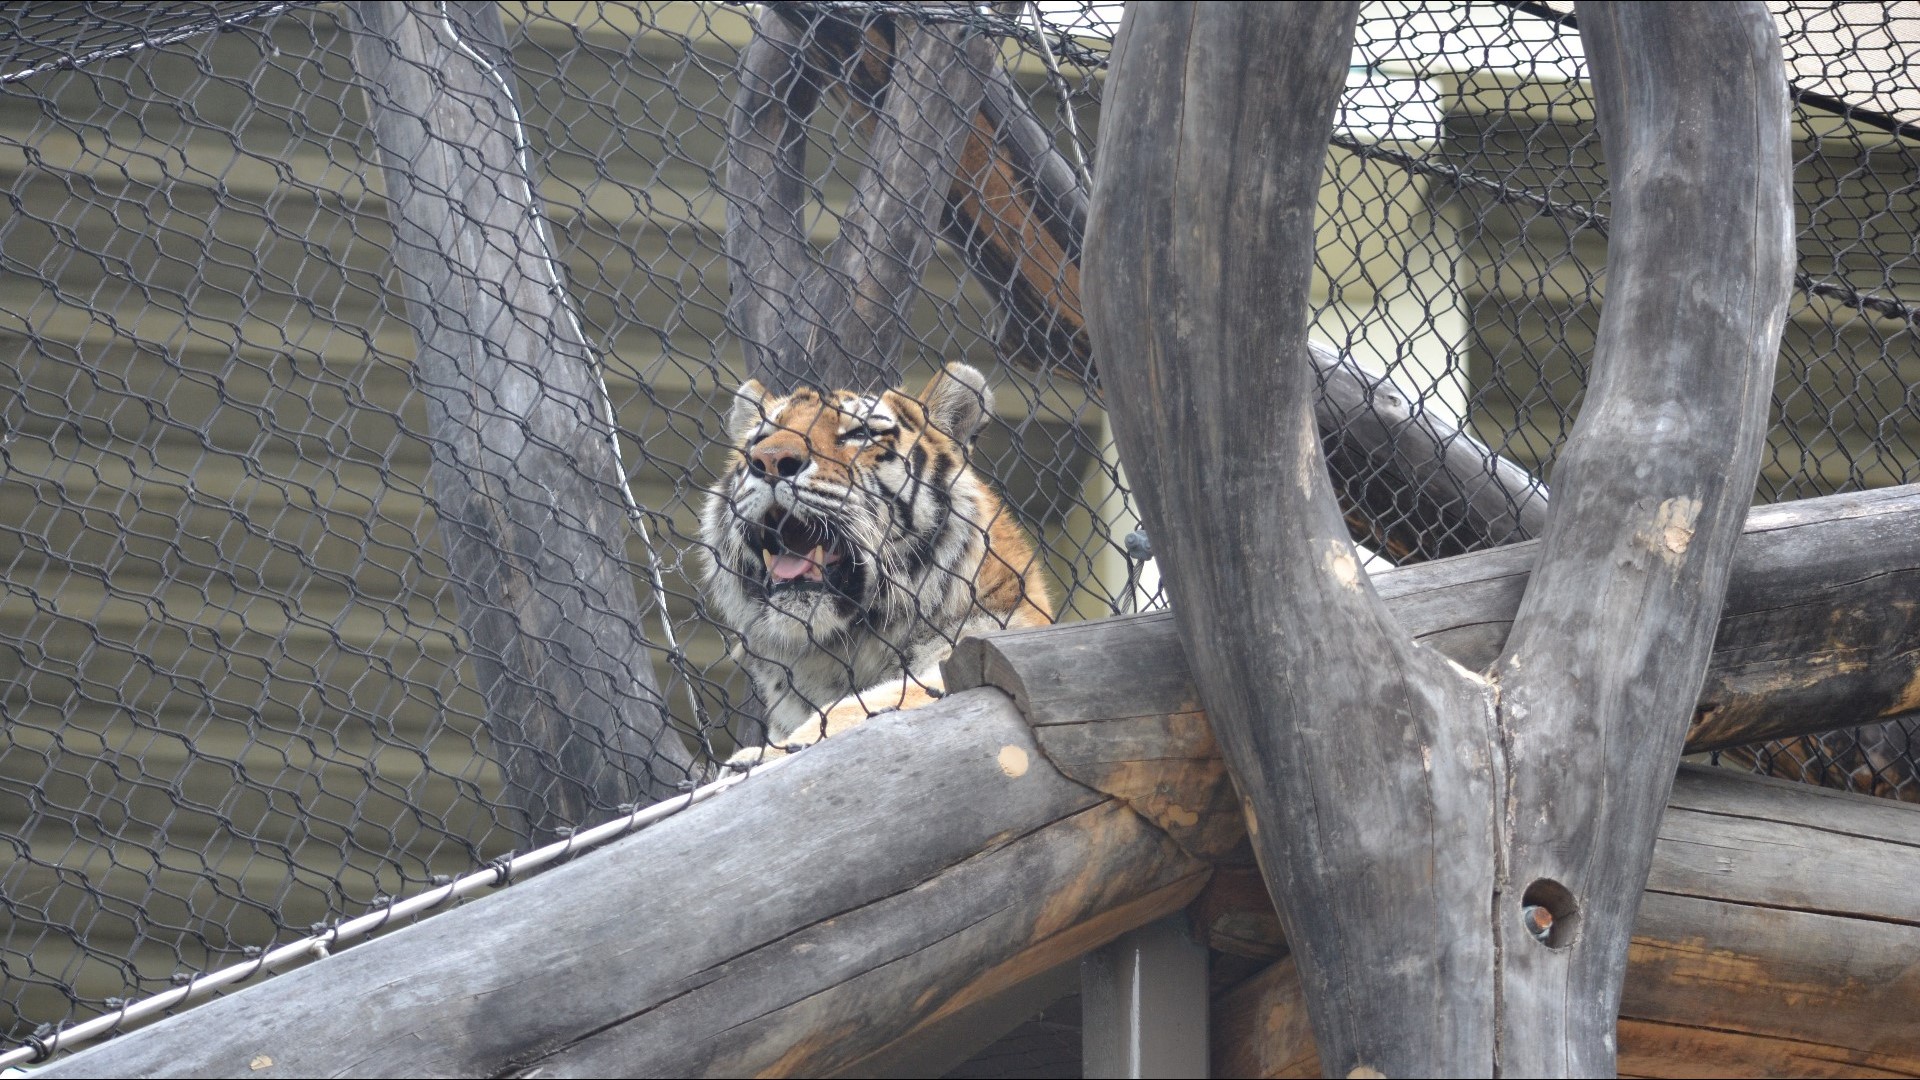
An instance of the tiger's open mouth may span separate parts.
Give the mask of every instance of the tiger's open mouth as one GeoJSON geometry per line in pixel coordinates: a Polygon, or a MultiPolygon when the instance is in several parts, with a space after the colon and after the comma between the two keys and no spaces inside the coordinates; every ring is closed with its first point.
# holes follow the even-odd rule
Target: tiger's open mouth
{"type": "Polygon", "coordinates": [[[827,587],[846,592],[853,583],[855,560],[849,558],[845,542],[830,528],[819,522],[806,520],[794,514],[776,509],[768,513],[758,526],[756,540],[767,574],[767,584],[770,589],[814,586],[827,587]]]}

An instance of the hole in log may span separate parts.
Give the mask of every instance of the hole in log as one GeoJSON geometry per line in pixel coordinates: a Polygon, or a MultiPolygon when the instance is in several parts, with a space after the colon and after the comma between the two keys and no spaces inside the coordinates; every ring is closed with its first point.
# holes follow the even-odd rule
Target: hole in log
{"type": "Polygon", "coordinates": [[[1575,941],[1578,929],[1579,912],[1571,892],[1559,883],[1548,879],[1538,879],[1527,886],[1521,901],[1521,919],[1523,927],[1531,937],[1550,948],[1561,949],[1568,947],[1575,941]]]}

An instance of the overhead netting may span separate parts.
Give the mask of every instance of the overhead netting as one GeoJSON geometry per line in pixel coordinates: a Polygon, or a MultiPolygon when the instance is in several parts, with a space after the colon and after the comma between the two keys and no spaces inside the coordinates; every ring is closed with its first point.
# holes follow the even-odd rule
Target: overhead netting
{"type": "MultiPolygon", "coordinates": [[[[914,391],[949,360],[987,374],[994,412],[970,454],[1034,544],[1057,618],[1105,617],[1162,602],[1097,395],[1097,363],[1079,323],[1077,258],[1087,178],[1098,168],[1099,95],[1119,5],[585,4],[12,4],[0,14],[0,712],[0,1015],[13,1042],[85,1018],[520,849],[702,782],[737,748],[763,742],[762,708],[728,650],[754,651],[702,592],[702,505],[726,486],[733,388],[829,337],[843,345],[868,332],[914,391]],[[756,187],[727,184],[729,149],[740,158],[741,64],[757,36],[786,43],[761,88],[794,116],[798,136],[760,148],[797,164],[756,187]],[[729,278],[751,277],[726,229],[771,230],[788,195],[803,209],[764,301],[775,323],[749,325],[729,278]],[[923,240],[927,266],[875,300],[851,282],[923,240]],[[959,86],[962,135],[942,142],[938,88],[959,86]],[[866,228],[865,262],[835,261],[844,220],[866,228]],[[874,301],[853,321],[833,298],[874,301]]],[[[1576,31],[1544,5],[1368,4],[1330,156],[1314,300],[1329,382],[1377,389],[1326,433],[1332,450],[1417,415],[1433,439],[1479,442],[1546,486],[1580,397],[1602,297],[1609,203],[1576,31]]],[[[1920,11],[1902,4],[1777,5],[1792,74],[1801,257],[1760,501],[1920,481],[1920,360],[1915,337],[1920,11]]],[[[1918,798],[1911,720],[1748,752],[1761,769],[1881,794],[1918,798]]],[[[1525,535],[1465,536],[1391,493],[1350,507],[1383,562],[1409,562],[1525,535]]]]}

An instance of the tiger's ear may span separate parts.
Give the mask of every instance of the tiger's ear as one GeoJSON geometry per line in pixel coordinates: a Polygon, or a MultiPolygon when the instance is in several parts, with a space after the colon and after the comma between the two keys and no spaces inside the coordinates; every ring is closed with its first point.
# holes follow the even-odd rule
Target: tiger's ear
{"type": "Polygon", "coordinates": [[[766,389],[759,381],[750,379],[735,389],[726,429],[734,441],[738,442],[760,424],[764,416],[763,406],[768,394],[766,389]]]}
{"type": "Polygon", "coordinates": [[[986,377],[970,364],[948,363],[928,384],[919,397],[930,424],[960,443],[970,443],[987,419],[988,394],[986,377]]]}

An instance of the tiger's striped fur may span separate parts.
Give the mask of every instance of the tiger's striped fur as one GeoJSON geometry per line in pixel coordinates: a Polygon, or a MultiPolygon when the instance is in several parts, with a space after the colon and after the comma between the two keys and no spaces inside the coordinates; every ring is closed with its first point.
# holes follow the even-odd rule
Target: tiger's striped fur
{"type": "MultiPolygon", "coordinates": [[[[715,611],[742,639],[736,654],[767,707],[770,753],[809,743],[878,712],[925,703],[940,690],[939,665],[960,637],[994,628],[1049,624],[1052,604],[1032,544],[993,489],[968,463],[968,446],[984,421],[985,378],[973,367],[950,363],[916,398],[896,389],[874,394],[809,389],[774,396],[754,381],[739,388],[728,426],[735,450],[724,482],[710,494],[702,517],[706,592],[715,611]]],[[[763,751],[744,751],[732,764],[758,760],[763,751]]]]}

